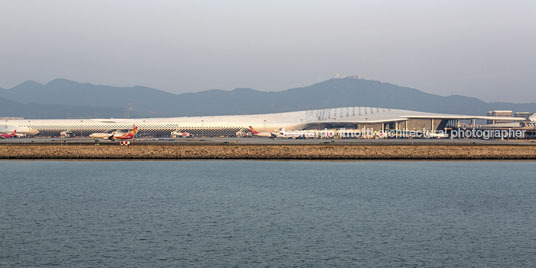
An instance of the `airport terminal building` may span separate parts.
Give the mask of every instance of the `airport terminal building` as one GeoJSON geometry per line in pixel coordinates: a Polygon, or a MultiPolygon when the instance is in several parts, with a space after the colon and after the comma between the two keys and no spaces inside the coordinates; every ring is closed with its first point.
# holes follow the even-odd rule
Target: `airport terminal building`
{"type": "Polygon", "coordinates": [[[278,113],[242,115],[154,118],[122,119],[117,118],[105,119],[5,119],[0,126],[0,132],[6,132],[15,130],[19,133],[30,135],[51,136],[58,136],[63,132],[71,132],[77,136],[85,136],[97,132],[109,132],[130,129],[134,125],[139,126],[139,136],[168,136],[173,131],[183,131],[199,136],[234,136],[237,132],[246,130],[251,126],[260,131],[272,132],[280,129],[291,130],[352,129],[373,129],[377,131],[386,130],[442,130],[466,125],[476,127],[478,121],[507,122],[519,126],[524,122],[536,119],[533,115],[529,119],[521,117],[459,115],[430,113],[396,109],[369,107],[342,107],[336,108],[323,109],[278,113]]]}

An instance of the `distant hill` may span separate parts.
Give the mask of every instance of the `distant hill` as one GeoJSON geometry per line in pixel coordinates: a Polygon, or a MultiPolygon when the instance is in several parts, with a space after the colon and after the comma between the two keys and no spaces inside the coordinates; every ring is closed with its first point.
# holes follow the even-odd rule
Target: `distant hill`
{"type": "MultiPolygon", "coordinates": [[[[229,91],[219,90],[210,90],[193,93],[175,94],[147,87],[116,87],[90,84],[61,79],[54,80],[45,85],[32,81],[28,81],[8,90],[0,90],[0,97],[24,104],[57,105],[81,107],[78,114],[92,116],[94,110],[103,109],[111,114],[125,114],[125,110],[132,104],[136,113],[132,116],[173,116],[241,114],[279,112],[349,106],[369,106],[395,108],[428,112],[483,115],[489,110],[504,109],[518,111],[536,112],[536,103],[517,104],[513,103],[489,103],[476,98],[455,95],[451,96],[442,96],[426,93],[419,90],[377,81],[349,78],[332,79],[309,86],[274,92],[267,92],[244,88],[229,91]]],[[[65,113],[58,112],[57,117],[65,117],[65,113]]],[[[52,106],[42,107],[44,109],[51,109],[52,106]]]]}
{"type": "Polygon", "coordinates": [[[97,107],[77,106],[45,104],[24,104],[5,99],[6,98],[0,98],[0,117],[22,117],[30,119],[43,118],[41,119],[54,118],[86,118],[98,116],[107,118],[112,117],[124,117],[128,115],[125,109],[105,107],[95,108],[97,107]]]}

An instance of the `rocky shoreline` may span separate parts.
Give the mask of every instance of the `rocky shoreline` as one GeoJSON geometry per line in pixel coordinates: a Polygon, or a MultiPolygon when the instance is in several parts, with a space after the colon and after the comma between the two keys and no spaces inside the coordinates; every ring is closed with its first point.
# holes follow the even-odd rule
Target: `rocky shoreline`
{"type": "Polygon", "coordinates": [[[458,160],[468,159],[483,160],[502,160],[531,159],[536,160],[536,145],[519,146],[513,145],[318,145],[182,145],[132,145],[128,146],[110,145],[93,145],[87,144],[79,145],[35,145],[8,144],[0,146],[0,159],[275,159],[333,160],[372,159],[386,159],[401,160],[406,159],[439,160],[445,159],[458,160]]]}

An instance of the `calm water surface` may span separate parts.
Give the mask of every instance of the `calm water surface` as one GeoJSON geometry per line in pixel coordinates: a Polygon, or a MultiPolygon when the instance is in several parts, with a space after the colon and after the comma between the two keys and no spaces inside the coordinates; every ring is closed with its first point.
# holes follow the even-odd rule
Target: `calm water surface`
{"type": "Polygon", "coordinates": [[[0,267],[329,267],[536,267],[536,162],[329,162],[211,161],[152,162],[0,161],[0,267]]]}

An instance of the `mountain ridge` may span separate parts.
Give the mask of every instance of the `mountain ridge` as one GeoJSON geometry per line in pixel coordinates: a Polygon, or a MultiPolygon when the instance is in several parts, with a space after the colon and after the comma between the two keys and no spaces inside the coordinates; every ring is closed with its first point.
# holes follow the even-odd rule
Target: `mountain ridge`
{"type": "Polygon", "coordinates": [[[45,104],[30,103],[26,104],[13,101],[0,97],[0,117],[23,117],[29,119],[39,119],[62,118],[86,118],[103,117],[107,118],[112,117],[125,117],[129,115],[125,109],[110,107],[102,107],[98,109],[94,107],[45,104]]]}
{"type": "Polygon", "coordinates": [[[491,110],[504,109],[508,110],[536,112],[536,103],[486,102],[477,98],[458,95],[441,96],[416,89],[378,81],[347,77],[345,78],[334,78],[307,86],[278,91],[264,91],[248,88],[238,88],[231,90],[216,89],[178,94],[143,86],[119,87],[78,82],[66,79],[55,79],[45,84],[29,80],[9,89],[0,90],[0,97],[9,100],[23,104],[58,105],[77,107],[85,107],[86,110],[117,109],[124,111],[132,104],[137,116],[182,116],[265,113],[352,106],[367,106],[441,113],[482,115],[491,110]]]}

